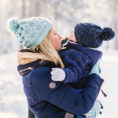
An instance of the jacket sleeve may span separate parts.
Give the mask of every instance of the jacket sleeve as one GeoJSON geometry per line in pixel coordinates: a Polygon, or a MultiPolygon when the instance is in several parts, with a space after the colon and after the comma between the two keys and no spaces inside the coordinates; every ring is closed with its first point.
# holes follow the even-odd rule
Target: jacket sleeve
{"type": "Polygon", "coordinates": [[[71,83],[79,81],[83,76],[84,73],[83,73],[88,63],[90,63],[90,61],[88,57],[80,52],[73,49],[69,49],[67,50],[62,52],[63,54],[63,55],[62,59],[65,65],[65,66],[64,70],[66,74],[65,81],[64,79],[63,83],[71,83]]]}
{"type": "Polygon", "coordinates": [[[82,92],[79,92],[75,89],[66,84],[60,83],[59,82],[55,83],[51,80],[51,74],[50,76],[48,68],[46,73],[46,68],[45,71],[41,71],[40,69],[36,71],[38,72],[34,72],[31,77],[32,77],[32,86],[35,93],[38,98],[41,98],[46,101],[64,110],[73,114],[79,115],[82,114],[87,113],[92,107],[93,106],[97,96],[98,96],[99,91],[101,86],[103,82],[103,78],[102,80],[98,75],[94,74],[91,74],[85,88],[82,92]]]}

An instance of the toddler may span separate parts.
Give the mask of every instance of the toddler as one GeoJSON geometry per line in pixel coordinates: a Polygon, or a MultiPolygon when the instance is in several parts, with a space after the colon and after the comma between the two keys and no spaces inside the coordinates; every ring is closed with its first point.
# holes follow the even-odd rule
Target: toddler
{"type": "MultiPolygon", "coordinates": [[[[82,91],[83,88],[84,90],[84,86],[90,73],[90,71],[94,64],[97,63],[99,65],[100,59],[102,55],[102,52],[99,51],[92,48],[96,48],[100,47],[103,41],[107,41],[111,40],[114,36],[115,34],[112,29],[107,27],[103,29],[100,27],[94,24],[88,23],[79,23],[81,24],[77,24],[74,29],[74,32],[70,32],[69,36],[66,39],[62,40],[62,47],[63,51],[61,52],[62,56],[64,51],[64,55],[64,56],[61,57],[64,61],[68,67],[67,69],[66,67],[63,69],[57,68],[53,68],[51,73],[53,82],[54,81],[59,81],[65,83],[70,84],[74,87],[78,89],[78,91],[82,91]],[[79,87],[76,86],[76,82],[79,82],[81,83],[79,87]],[[79,67],[77,64],[79,63],[74,63],[78,60],[78,61],[80,63],[79,67]],[[65,56],[66,53],[67,56],[65,56]],[[80,82],[81,80],[83,82],[80,82]],[[76,61],[74,61],[75,59],[76,61]]],[[[77,118],[83,118],[85,117],[94,118],[98,115],[101,108],[101,104],[99,100],[96,100],[95,104],[90,111],[86,114],[77,116],[77,118]]],[[[99,66],[95,66],[97,67],[95,68],[99,68],[99,66]]],[[[94,71],[95,71],[95,69],[91,70],[94,71]]]]}

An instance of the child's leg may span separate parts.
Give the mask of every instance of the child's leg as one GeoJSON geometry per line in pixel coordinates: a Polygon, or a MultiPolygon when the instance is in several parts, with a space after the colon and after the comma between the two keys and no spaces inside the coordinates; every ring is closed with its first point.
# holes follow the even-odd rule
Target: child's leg
{"type": "Polygon", "coordinates": [[[91,110],[87,113],[85,115],[89,117],[90,118],[96,118],[100,112],[101,108],[101,104],[99,100],[97,99],[95,102],[95,103],[91,110]]]}
{"type": "MultiPolygon", "coordinates": [[[[77,118],[88,118],[86,117],[91,118],[96,118],[99,113],[100,113],[101,108],[101,104],[99,100],[96,100],[94,105],[91,110],[87,113],[84,115],[86,116],[82,115],[78,115],[77,118]]],[[[80,89],[76,90],[80,92],[81,91],[82,93],[82,89],[80,89]]]]}

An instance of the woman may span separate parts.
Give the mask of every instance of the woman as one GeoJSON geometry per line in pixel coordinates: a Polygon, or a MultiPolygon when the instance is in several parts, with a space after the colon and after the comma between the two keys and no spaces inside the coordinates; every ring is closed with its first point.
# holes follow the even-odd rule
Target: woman
{"type": "Polygon", "coordinates": [[[18,53],[18,60],[19,64],[18,69],[19,73],[23,76],[23,79],[24,91],[27,98],[28,103],[30,110],[34,113],[37,118],[64,118],[65,112],[69,112],[72,114],[77,114],[75,115],[83,114],[89,111],[94,104],[95,101],[100,89],[101,85],[104,81],[96,74],[97,72],[95,71],[90,75],[86,84],[85,88],[82,93],[73,88],[69,85],[58,82],[53,82],[51,79],[51,68],[57,67],[64,68],[64,65],[60,57],[58,52],[61,52],[61,35],[57,34],[52,24],[52,22],[47,19],[39,17],[35,17],[37,18],[32,18],[20,21],[15,19],[12,19],[9,23],[9,29],[16,35],[19,40],[19,42],[23,44],[26,48],[27,49],[20,50],[18,53]]]}

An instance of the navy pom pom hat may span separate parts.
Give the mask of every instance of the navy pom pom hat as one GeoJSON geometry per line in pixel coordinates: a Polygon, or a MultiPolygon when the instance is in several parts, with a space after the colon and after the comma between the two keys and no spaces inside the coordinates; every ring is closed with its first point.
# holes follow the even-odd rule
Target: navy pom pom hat
{"type": "Polygon", "coordinates": [[[102,29],[102,28],[94,24],[90,23],[79,23],[81,24],[77,24],[74,28],[75,37],[78,44],[82,45],[80,46],[95,48],[99,47],[102,43],[102,41],[107,41],[112,39],[115,35],[114,31],[110,28],[107,27],[102,29]]]}
{"type": "Polygon", "coordinates": [[[8,27],[9,31],[13,32],[19,40],[19,43],[23,44],[26,48],[32,48],[37,46],[43,41],[50,30],[52,26],[52,22],[49,20],[45,18],[41,17],[33,17],[28,19],[18,20],[17,18],[13,18],[8,21],[8,27]]]}

